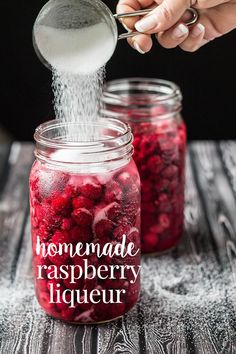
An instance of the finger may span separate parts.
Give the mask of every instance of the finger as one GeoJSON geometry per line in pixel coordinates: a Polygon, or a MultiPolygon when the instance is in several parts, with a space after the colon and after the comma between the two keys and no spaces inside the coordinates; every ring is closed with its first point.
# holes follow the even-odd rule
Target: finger
{"type": "Polygon", "coordinates": [[[217,7],[206,10],[202,10],[201,13],[200,22],[205,26],[206,30],[205,39],[209,39],[211,40],[220,36],[227,33],[235,28],[236,20],[236,3],[231,2],[231,3],[222,4],[217,7]]]}
{"type": "Polygon", "coordinates": [[[201,43],[199,48],[200,48],[210,42],[210,40],[204,39],[203,39],[201,43]]]}
{"type": "Polygon", "coordinates": [[[214,7],[224,3],[226,3],[230,0],[197,0],[192,3],[192,7],[199,9],[205,9],[214,7]]]}
{"type": "Polygon", "coordinates": [[[236,28],[236,5],[235,1],[230,3],[227,3],[219,5],[214,8],[199,11],[200,16],[199,23],[205,27],[204,34],[199,36],[197,40],[192,38],[193,34],[197,27],[199,28],[199,24],[193,27],[191,33],[191,38],[190,36],[179,46],[184,50],[191,51],[195,51],[209,42],[227,33],[236,28]]]}
{"type": "Polygon", "coordinates": [[[232,2],[219,5],[214,8],[199,11],[200,16],[199,21],[205,28],[205,32],[204,39],[205,40],[209,41],[219,37],[231,31],[236,28],[236,2],[232,2]]]}
{"type": "Polygon", "coordinates": [[[184,41],[180,44],[180,48],[184,50],[184,51],[193,52],[200,48],[201,45],[204,38],[205,32],[205,27],[200,23],[198,23],[198,24],[192,27],[190,31],[189,35],[185,41],[184,41]]]}
{"type": "Polygon", "coordinates": [[[176,26],[175,26],[169,30],[164,32],[160,32],[160,33],[156,35],[156,37],[161,46],[165,47],[166,48],[174,48],[179,45],[187,38],[189,34],[189,30],[187,26],[182,23],[180,23],[176,26]]]}
{"type": "MultiPolygon", "coordinates": [[[[142,9],[147,8],[153,5],[154,1],[155,0],[120,0],[117,6],[117,13],[124,13],[136,11],[142,9]]],[[[131,17],[123,19],[121,19],[121,23],[123,24],[130,29],[134,29],[134,27],[135,23],[142,18],[138,16],[136,17],[131,17]]]]}
{"type": "Polygon", "coordinates": [[[182,16],[189,6],[189,0],[164,0],[161,4],[154,9],[151,13],[144,17],[135,24],[135,28],[140,32],[150,33],[155,33],[166,30],[170,28],[179,21],[182,16]]]}
{"type": "Polygon", "coordinates": [[[150,35],[147,35],[141,34],[134,37],[128,39],[128,43],[136,50],[141,54],[144,54],[150,51],[152,47],[152,40],[150,35]]]}

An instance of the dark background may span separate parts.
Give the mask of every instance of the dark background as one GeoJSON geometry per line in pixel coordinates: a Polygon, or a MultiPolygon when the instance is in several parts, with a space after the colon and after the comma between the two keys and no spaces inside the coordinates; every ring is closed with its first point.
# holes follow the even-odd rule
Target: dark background
{"type": "MultiPolygon", "coordinates": [[[[107,80],[116,78],[137,76],[169,79],[179,84],[183,92],[184,98],[184,117],[187,124],[189,139],[236,139],[236,133],[235,125],[236,99],[236,30],[227,35],[207,45],[195,53],[185,53],[179,49],[167,50],[162,48],[156,44],[149,54],[141,55],[129,47],[126,41],[119,41],[116,52],[107,66],[107,80]]],[[[31,33],[34,20],[45,1],[35,0],[20,0],[13,2],[4,0],[1,5],[1,44],[2,76],[0,82],[2,103],[1,104],[1,123],[12,135],[15,139],[24,140],[30,140],[37,125],[44,121],[54,117],[52,105],[51,82],[51,73],[41,64],[33,50],[31,38],[31,33]]],[[[114,11],[117,2],[113,0],[105,0],[106,4],[114,11]]]]}

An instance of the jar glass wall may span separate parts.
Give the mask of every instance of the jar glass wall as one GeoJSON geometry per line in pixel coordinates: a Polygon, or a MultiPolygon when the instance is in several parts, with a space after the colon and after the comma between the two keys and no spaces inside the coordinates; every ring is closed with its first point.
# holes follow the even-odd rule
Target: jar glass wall
{"type": "Polygon", "coordinates": [[[138,299],[140,288],[140,183],[138,171],[132,157],[133,150],[131,133],[128,125],[113,119],[102,119],[96,124],[97,140],[90,142],[77,142],[75,136],[68,136],[68,132],[78,132],[79,126],[75,124],[68,125],[59,121],[53,121],[42,124],[35,132],[36,147],[35,152],[36,160],[33,165],[30,176],[30,197],[32,232],[33,260],[36,293],[39,303],[49,316],[74,323],[96,323],[113,320],[123,315],[135,305],[138,299]]]}
{"type": "Polygon", "coordinates": [[[107,84],[104,91],[102,114],[115,117],[130,124],[134,135],[134,145],[135,149],[134,158],[141,176],[142,204],[141,222],[142,232],[141,237],[143,253],[159,253],[170,249],[176,246],[183,232],[184,216],[185,159],[186,141],[186,129],[180,113],[182,106],[182,98],[180,90],[175,84],[163,80],[135,78],[111,81],[107,84]]]}

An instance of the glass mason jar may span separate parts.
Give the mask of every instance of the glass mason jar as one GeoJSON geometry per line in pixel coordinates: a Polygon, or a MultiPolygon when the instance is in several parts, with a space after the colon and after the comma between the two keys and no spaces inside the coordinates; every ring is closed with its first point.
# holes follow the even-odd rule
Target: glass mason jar
{"type": "MultiPolygon", "coordinates": [[[[100,118],[95,127],[97,134],[96,139],[90,142],[78,142],[76,135],[81,126],[75,123],[67,124],[57,120],[47,122],[39,126],[35,133],[36,147],[35,152],[36,160],[33,165],[30,176],[30,199],[32,232],[33,262],[36,294],[39,303],[49,316],[74,323],[98,323],[113,320],[123,315],[135,305],[138,299],[140,287],[140,180],[136,166],[132,158],[133,151],[131,130],[127,124],[117,120],[100,118]]],[[[94,127],[86,125],[86,130],[94,127]]]]}
{"type": "Polygon", "coordinates": [[[182,98],[180,90],[174,83],[158,79],[133,78],[112,81],[105,86],[102,111],[104,115],[112,116],[129,123],[133,131],[135,152],[134,156],[141,178],[141,226],[142,230],[141,237],[141,247],[143,253],[159,253],[175,247],[180,239],[183,231],[184,215],[185,163],[186,137],[186,128],[181,116],[182,98]]]}

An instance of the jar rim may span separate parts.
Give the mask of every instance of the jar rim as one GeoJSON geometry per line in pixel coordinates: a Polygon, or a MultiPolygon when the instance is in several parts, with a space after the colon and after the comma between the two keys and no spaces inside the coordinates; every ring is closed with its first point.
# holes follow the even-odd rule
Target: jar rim
{"type": "Polygon", "coordinates": [[[152,105],[158,102],[162,102],[167,101],[171,99],[176,99],[182,102],[182,96],[181,91],[178,85],[171,81],[160,79],[154,78],[134,77],[129,78],[118,79],[107,82],[104,86],[103,98],[103,102],[106,102],[106,99],[118,99],[122,100],[122,105],[126,102],[129,103],[129,98],[119,93],[114,93],[115,90],[119,91],[127,89],[133,88],[138,91],[140,90],[153,91],[155,98],[153,94],[152,101],[152,105]]]}
{"type": "MultiPolygon", "coordinates": [[[[65,139],[66,136],[71,138],[70,131],[65,129],[63,133],[63,128],[69,127],[74,124],[81,127],[81,124],[72,122],[66,123],[58,119],[51,120],[40,125],[36,130],[34,136],[36,143],[35,155],[38,160],[45,162],[51,165],[68,167],[81,165],[91,165],[96,166],[106,162],[117,161],[131,159],[133,152],[133,137],[130,126],[128,124],[117,119],[100,117],[96,122],[97,127],[100,127],[99,133],[104,133],[104,135],[90,141],[77,141],[65,139]],[[60,150],[70,152],[65,157],[64,153],[58,156],[57,151],[60,150]]],[[[93,126],[91,123],[84,124],[89,128],[93,126]]],[[[72,130],[72,134],[75,133],[74,137],[77,138],[76,130],[72,130]]]]}
{"type": "Polygon", "coordinates": [[[115,142],[121,138],[130,135],[132,136],[131,129],[128,123],[119,120],[114,118],[101,118],[94,124],[88,123],[65,122],[60,119],[56,119],[45,122],[39,125],[36,129],[34,134],[34,138],[37,143],[41,144],[50,148],[61,148],[65,149],[76,148],[84,148],[93,146],[97,143],[108,142],[115,142]],[[76,141],[68,141],[62,142],[61,139],[59,141],[60,136],[57,136],[57,138],[49,138],[44,135],[50,131],[50,130],[55,129],[61,129],[71,125],[80,126],[94,126],[95,125],[101,127],[107,126],[110,122],[112,128],[116,126],[119,130],[120,134],[115,137],[106,137],[103,139],[97,139],[93,141],[88,140],[75,142],[76,141]]]}

